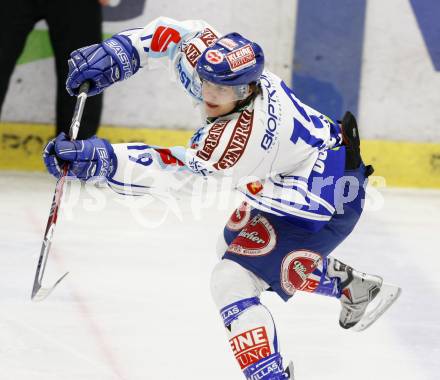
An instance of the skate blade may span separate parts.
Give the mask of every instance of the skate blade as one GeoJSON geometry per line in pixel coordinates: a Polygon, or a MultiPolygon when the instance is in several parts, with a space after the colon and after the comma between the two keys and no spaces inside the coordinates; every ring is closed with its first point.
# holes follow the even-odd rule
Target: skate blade
{"type": "Polygon", "coordinates": [[[285,373],[288,377],[287,376],[287,380],[294,380],[294,366],[292,361],[290,361],[286,369],[285,373]]]}
{"type": "Polygon", "coordinates": [[[373,324],[399,297],[402,291],[402,289],[394,285],[387,284],[383,283],[380,291],[375,298],[368,307],[366,312],[360,321],[350,329],[353,331],[359,332],[363,331],[373,324]]]}

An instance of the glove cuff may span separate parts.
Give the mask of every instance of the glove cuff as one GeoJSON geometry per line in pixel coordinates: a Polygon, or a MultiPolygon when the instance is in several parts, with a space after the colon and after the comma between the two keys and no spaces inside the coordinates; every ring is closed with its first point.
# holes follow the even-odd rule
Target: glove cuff
{"type": "Polygon", "coordinates": [[[112,178],[115,173],[117,169],[118,164],[117,157],[111,144],[106,140],[104,140],[104,144],[106,145],[108,152],[110,162],[110,166],[108,172],[106,176],[107,179],[112,178]]]}
{"type": "Polygon", "coordinates": [[[114,35],[114,36],[104,41],[102,44],[103,49],[115,60],[119,68],[119,73],[115,73],[115,79],[118,81],[127,79],[137,72],[139,68],[140,64],[140,60],[139,55],[136,49],[132,46],[131,42],[127,37],[120,35],[114,35]]]}
{"type": "Polygon", "coordinates": [[[104,177],[108,179],[112,177],[116,171],[117,165],[117,160],[112,146],[107,140],[103,139],[99,139],[102,144],[104,148],[96,146],[98,150],[97,154],[99,155],[99,159],[97,161],[97,166],[95,170],[94,176],[104,177]]]}

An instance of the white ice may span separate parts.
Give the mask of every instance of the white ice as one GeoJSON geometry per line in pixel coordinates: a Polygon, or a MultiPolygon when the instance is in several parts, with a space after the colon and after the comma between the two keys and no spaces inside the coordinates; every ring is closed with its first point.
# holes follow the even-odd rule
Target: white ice
{"type": "MultiPolygon", "coordinates": [[[[56,230],[45,279],[51,281],[66,271],[71,272],[50,297],[42,303],[30,302],[32,284],[55,182],[48,175],[9,173],[2,172],[0,179],[0,380],[16,380],[213,379],[243,379],[229,348],[223,326],[209,293],[210,273],[216,262],[215,242],[234,205],[234,200],[199,200],[195,202],[184,201],[171,207],[145,198],[120,197],[105,189],[82,188],[75,183],[66,197],[56,230]]],[[[276,320],[284,357],[295,362],[296,380],[390,380],[438,380],[440,368],[440,191],[381,189],[380,196],[364,214],[354,232],[335,252],[335,256],[361,270],[382,275],[389,282],[400,285],[403,289],[402,297],[374,326],[362,333],[346,332],[338,326],[339,304],[337,300],[311,294],[297,294],[286,304],[273,294],[264,294],[262,300],[271,310],[276,320]]]]}

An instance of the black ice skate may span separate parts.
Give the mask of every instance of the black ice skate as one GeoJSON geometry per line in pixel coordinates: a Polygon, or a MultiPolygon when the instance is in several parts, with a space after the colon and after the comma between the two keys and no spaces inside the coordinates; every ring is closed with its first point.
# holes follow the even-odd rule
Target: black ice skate
{"type": "Polygon", "coordinates": [[[285,379],[290,380],[294,380],[294,368],[292,360],[288,365],[285,371],[285,379]]]}
{"type": "Polygon", "coordinates": [[[376,321],[394,302],[400,295],[401,289],[395,285],[384,284],[381,277],[359,272],[337,260],[333,258],[328,258],[328,274],[332,277],[338,277],[341,281],[340,285],[342,294],[340,299],[342,307],[339,320],[340,326],[346,329],[350,329],[354,331],[363,331],[376,321]]]}

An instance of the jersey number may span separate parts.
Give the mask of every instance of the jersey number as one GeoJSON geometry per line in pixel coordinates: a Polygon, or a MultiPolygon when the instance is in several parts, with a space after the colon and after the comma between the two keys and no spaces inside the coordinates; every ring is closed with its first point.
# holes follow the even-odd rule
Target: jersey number
{"type": "MultiPolygon", "coordinates": [[[[298,141],[300,139],[310,146],[317,147],[321,147],[324,142],[322,139],[316,137],[311,134],[309,129],[304,126],[297,118],[293,118],[293,131],[290,139],[295,145],[298,141]]],[[[293,91],[282,80],[281,86],[290,99],[297,110],[308,122],[312,122],[316,128],[322,128],[323,125],[317,116],[309,116],[305,110],[297,100],[294,95],[293,91]]]]}

